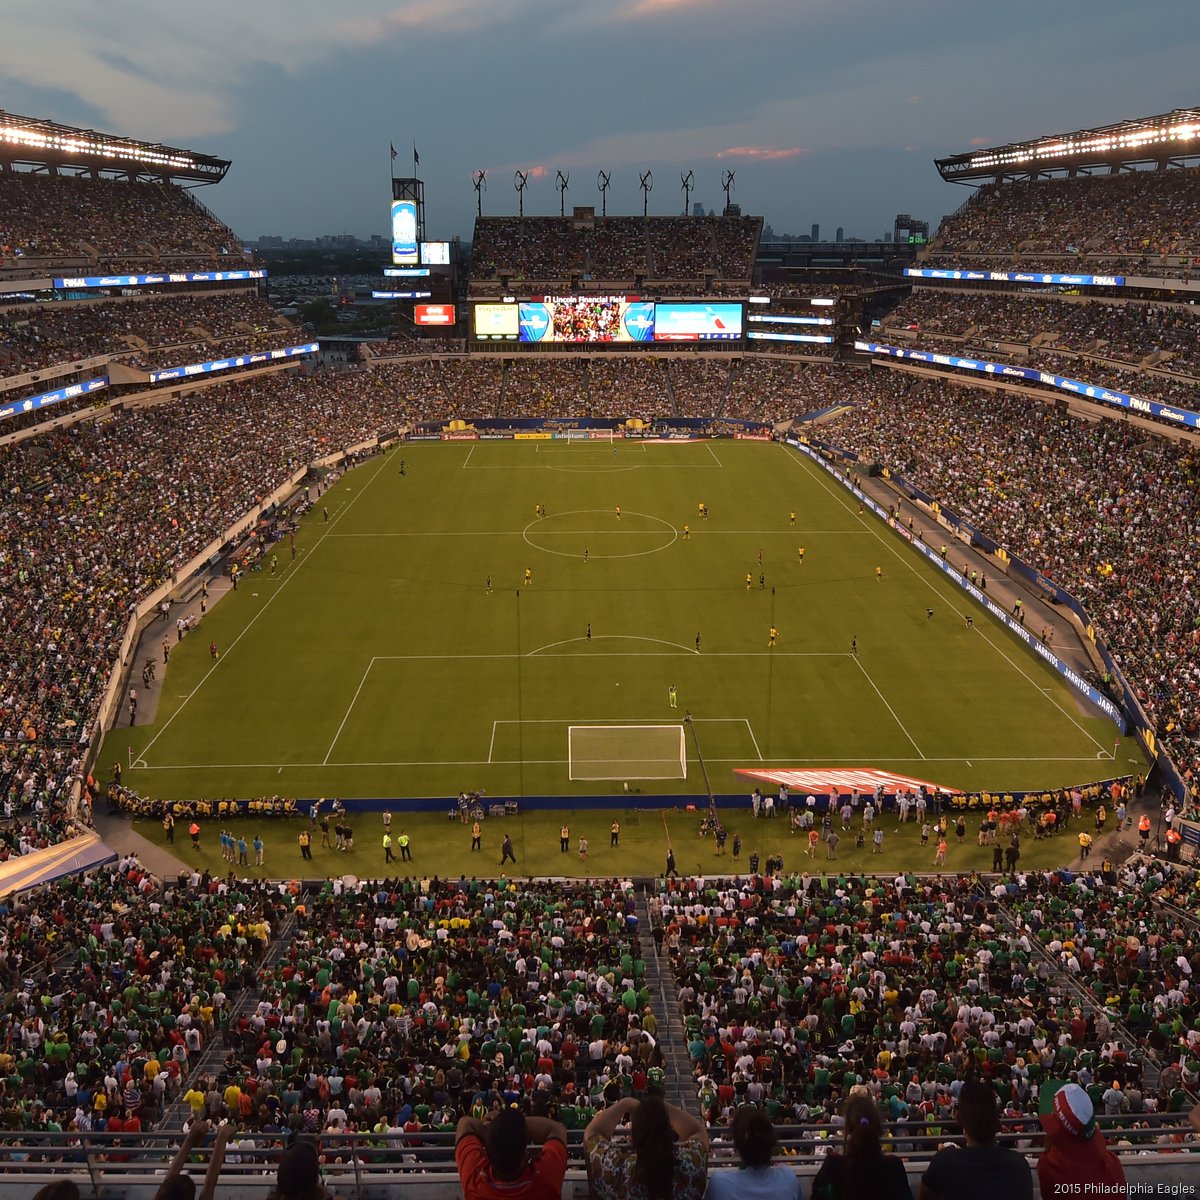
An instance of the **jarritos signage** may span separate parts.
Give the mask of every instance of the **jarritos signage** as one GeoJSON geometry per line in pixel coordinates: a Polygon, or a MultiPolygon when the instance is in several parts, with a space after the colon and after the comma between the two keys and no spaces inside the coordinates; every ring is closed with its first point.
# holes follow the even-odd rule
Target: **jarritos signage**
{"type": "Polygon", "coordinates": [[[871,768],[784,769],[736,768],[736,774],[778,785],[785,785],[791,790],[824,795],[852,791],[871,792],[881,785],[886,794],[913,791],[923,787],[927,792],[959,794],[960,790],[928,781],[871,768]]]}

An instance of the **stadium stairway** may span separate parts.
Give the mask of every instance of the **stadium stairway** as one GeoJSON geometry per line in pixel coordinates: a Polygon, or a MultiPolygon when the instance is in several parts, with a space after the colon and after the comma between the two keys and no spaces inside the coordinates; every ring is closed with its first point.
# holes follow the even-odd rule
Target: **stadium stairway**
{"type": "MultiPolygon", "coordinates": [[[[158,1124],[159,1129],[180,1129],[189,1115],[189,1108],[183,1098],[196,1082],[217,1074],[229,1046],[223,1030],[209,1038],[195,1064],[181,1081],[176,1099],[164,1105],[162,1117],[158,1124]]],[[[273,969],[285,955],[295,937],[297,926],[297,915],[293,912],[275,933],[259,967],[260,972],[273,969]]],[[[232,999],[225,1028],[232,1026],[240,1017],[248,1015],[256,1008],[259,998],[257,988],[244,988],[232,999]]]]}
{"type": "Polygon", "coordinates": [[[687,1039],[680,1014],[677,983],[668,959],[659,953],[651,935],[651,918],[646,898],[641,895],[636,902],[641,956],[646,965],[645,979],[651,995],[651,1007],[657,1023],[657,1039],[663,1058],[665,1100],[697,1116],[701,1116],[686,1047],[687,1039]]]}
{"type": "MultiPolygon", "coordinates": [[[[1104,1012],[1112,1026],[1113,1034],[1132,1050],[1139,1045],[1139,1040],[1128,1027],[1114,1018],[1087,988],[1060,967],[1059,963],[1036,938],[1029,938],[1034,955],[1048,967],[1050,973],[1062,986],[1082,1012],[1096,1014],[1104,1012]]],[[[1148,1095],[1159,1090],[1160,1068],[1154,1050],[1144,1054],[1134,1053],[1131,1057],[1139,1059],[1142,1067],[1142,1088],[1148,1095]]],[[[1008,910],[1003,902],[997,905],[997,915],[1015,937],[1029,936],[1027,930],[1008,910]]]]}

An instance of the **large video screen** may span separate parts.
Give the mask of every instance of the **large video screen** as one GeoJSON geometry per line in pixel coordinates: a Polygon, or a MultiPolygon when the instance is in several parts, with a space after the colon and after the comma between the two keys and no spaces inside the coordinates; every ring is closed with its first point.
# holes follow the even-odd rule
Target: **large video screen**
{"type": "Polygon", "coordinates": [[[654,341],[738,340],[742,335],[742,306],[736,303],[659,303],[655,306],[654,323],[654,341]]]}
{"type": "Polygon", "coordinates": [[[415,202],[408,200],[395,200],[391,206],[392,228],[392,253],[393,263],[397,265],[416,265],[419,261],[417,230],[417,208],[415,202]]]}
{"type": "Polygon", "coordinates": [[[653,303],[612,296],[587,296],[583,297],[545,297],[541,301],[520,302],[520,340],[526,342],[640,342],[653,340],[655,324],[653,303]]]}
{"type": "Polygon", "coordinates": [[[473,330],[475,338],[484,339],[517,340],[520,332],[518,304],[501,304],[479,303],[473,307],[473,330]]]}
{"type": "Polygon", "coordinates": [[[449,265],[450,259],[450,243],[445,241],[437,241],[435,242],[422,242],[420,248],[421,262],[427,265],[449,265]]]}

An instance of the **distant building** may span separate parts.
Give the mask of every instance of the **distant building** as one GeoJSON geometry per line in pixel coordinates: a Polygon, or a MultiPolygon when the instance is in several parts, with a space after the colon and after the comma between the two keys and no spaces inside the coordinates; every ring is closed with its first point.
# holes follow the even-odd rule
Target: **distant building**
{"type": "Polygon", "coordinates": [[[811,241],[815,243],[820,240],[820,228],[819,223],[814,223],[811,227],[811,241]]]}
{"type": "Polygon", "coordinates": [[[844,227],[838,226],[835,233],[835,240],[837,243],[841,243],[845,240],[844,231],[844,227]]]}

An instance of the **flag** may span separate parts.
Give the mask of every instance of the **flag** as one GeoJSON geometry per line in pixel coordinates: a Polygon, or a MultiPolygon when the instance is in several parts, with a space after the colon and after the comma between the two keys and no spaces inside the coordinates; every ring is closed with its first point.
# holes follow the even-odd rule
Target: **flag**
{"type": "Polygon", "coordinates": [[[397,158],[398,154],[394,144],[390,144],[390,155],[392,162],[397,158]]]}
{"type": "Polygon", "coordinates": [[[416,147],[414,142],[413,151],[413,156],[414,166],[419,166],[419,155],[416,147]]]}

